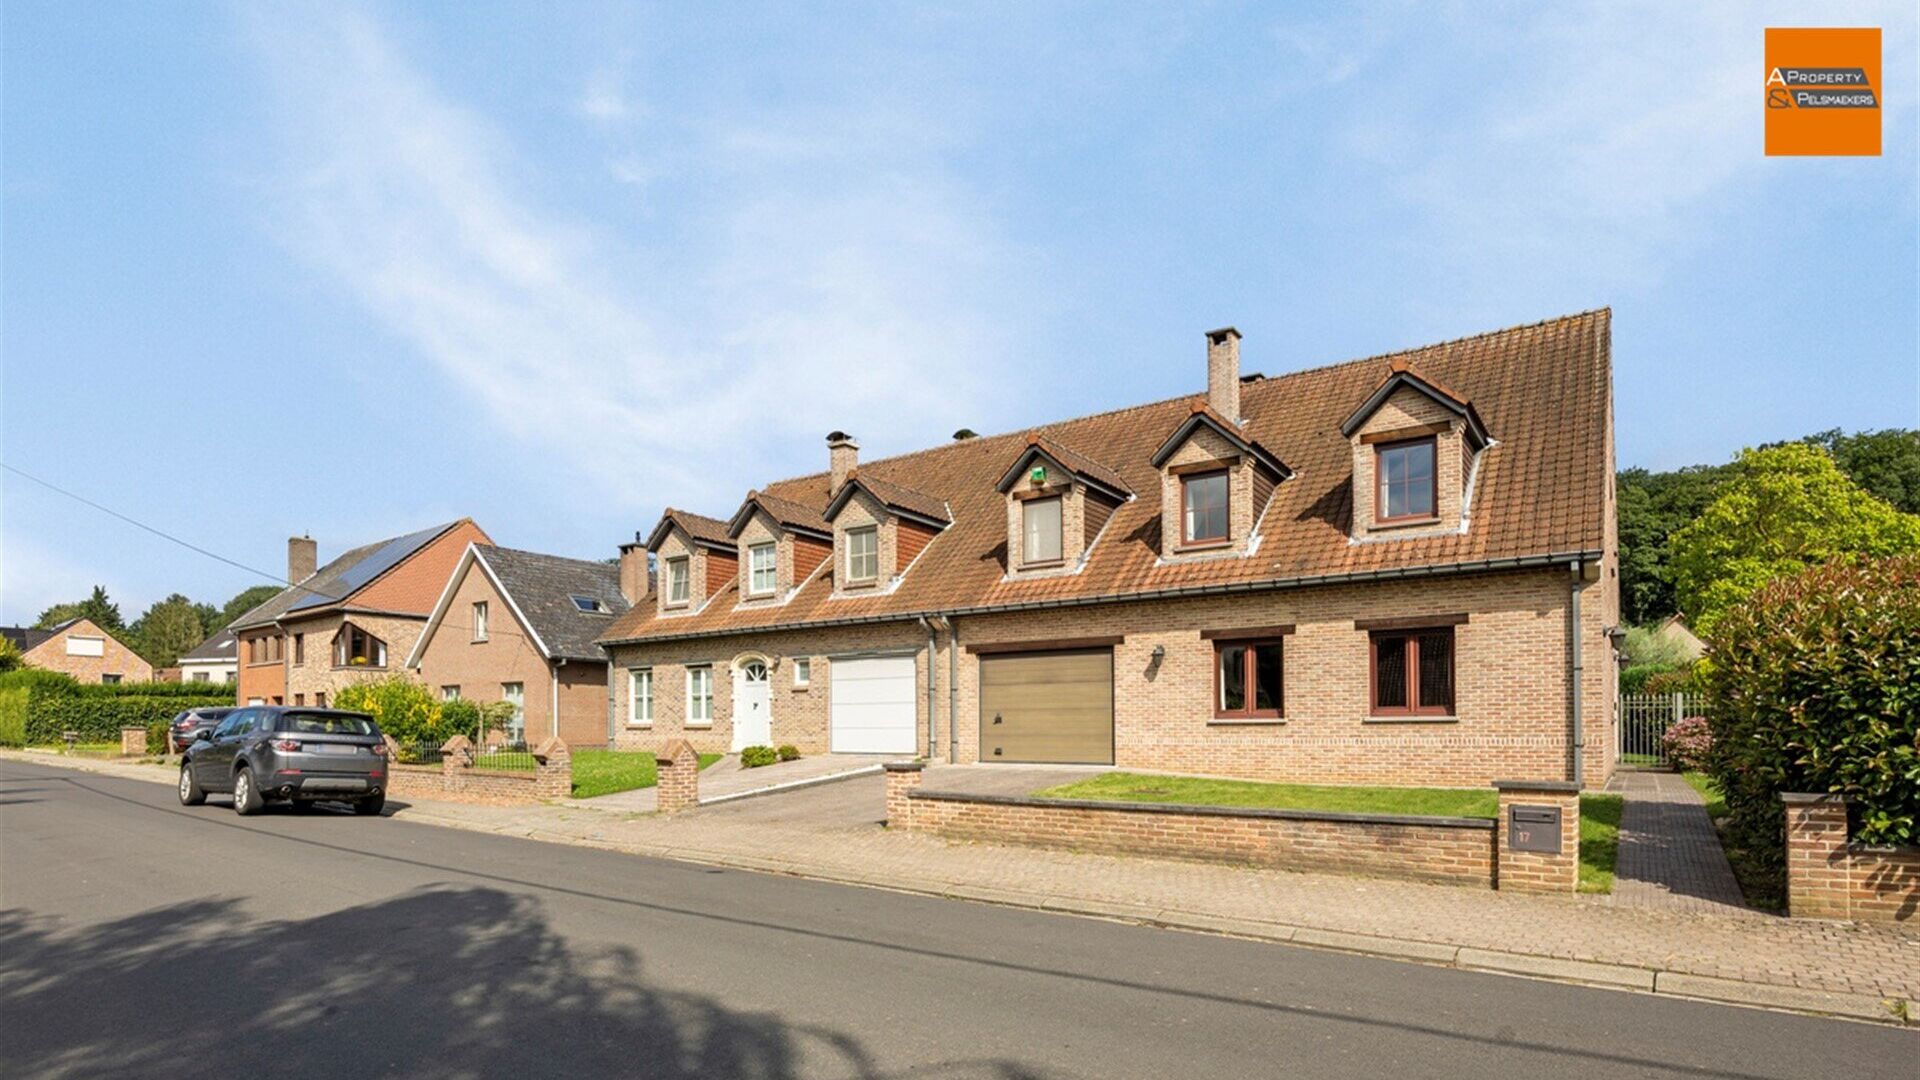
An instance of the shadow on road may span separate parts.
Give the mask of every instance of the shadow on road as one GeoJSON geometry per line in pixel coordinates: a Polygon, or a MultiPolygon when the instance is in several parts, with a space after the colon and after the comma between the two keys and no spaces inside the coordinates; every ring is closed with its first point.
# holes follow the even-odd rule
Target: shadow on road
{"type": "MultiPolygon", "coordinates": [[[[791,1077],[800,1075],[881,1076],[858,1043],[839,1032],[793,1028],[768,1015],[732,1010],[707,997],[649,987],[636,954],[623,948],[583,957],[546,925],[538,902],[490,888],[428,888],[390,900],[306,919],[263,922],[246,918],[232,901],[208,900],[160,908],[76,932],[16,911],[0,912],[0,1040],[8,1076],[504,1076],[791,1077]]],[[[1013,1078],[1031,1075],[1008,1062],[953,1062],[944,1073],[1013,1078]]]]}

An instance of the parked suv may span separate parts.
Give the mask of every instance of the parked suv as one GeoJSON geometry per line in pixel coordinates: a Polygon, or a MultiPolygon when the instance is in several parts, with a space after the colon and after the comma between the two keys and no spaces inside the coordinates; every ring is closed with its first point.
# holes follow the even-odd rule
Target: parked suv
{"type": "Polygon", "coordinates": [[[236,710],[232,707],[188,709],[181,712],[169,724],[170,753],[182,753],[193,743],[202,731],[211,731],[226,716],[236,710]]]}
{"type": "Polygon", "coordinates": [[[243,816],[259,812],[269,800],[290,800],[298,804],[322,801],[348,801],[360,815],[379,814],[384,806],[388,762],[384,738],[373,718],[361,713],[294,706],[254,706],[236,708],[186,749],[177,786],[183,805],[200,805],[210,793],[232,793],[235,810],[243,816]]]}

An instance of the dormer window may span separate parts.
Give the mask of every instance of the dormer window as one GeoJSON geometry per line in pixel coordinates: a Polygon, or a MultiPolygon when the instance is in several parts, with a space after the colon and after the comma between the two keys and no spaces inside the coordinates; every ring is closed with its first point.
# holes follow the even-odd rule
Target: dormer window
{"type": "Polygon", "coordinates": [[[385,642],[351,623],[345,623],[334,639],[334,664],[339,667],[358,666],[385,668],[387,664],[387,651],[385,642]]]}
{"type": "Polygon", "coordinates": [[[873,526],[847,530],[846,534],[847,546],[847,575],[850,582],[872,582],[878,578],[878,528],[873,526]]]}
{"type": "Polygon", "coordinates": [[[1063,496],[1024,500],[1020,505],[1023,518],[1023,541],[1022,556],[1024,564],[1028,566],[1061,562],[1063,555],[1063,496]]]}
{"type": "Polygon", "coordinates": [[[1376,444],[1377,486],[1376,521],[1393,522],[1433,518],[1436,512],[1436,443],[1434,438],[1428,437],[1401,442],[1376,444]]]}
{"type": "Polygon", "coordinates": [[[1192,545],[1223,544],[1229,541],[1230,531],[1229,493],[1230,487],[1228,470],[1189,474],[1182,477],[1182,494],[1183,544],[1192,545]]]}
{"type": "Polygon", "coordinates": [[[770,542],[753,545],[749,550],[749,591],[753,596],[771,595],[777,588],[777,544],[770,542]]]}
{"type": "Polygon", "coordinates": [[[669,605],[685,605],[690,599],[689,559],[685,556],[667,559],[667,575],[668,579],[667,600],[669,605]]]}

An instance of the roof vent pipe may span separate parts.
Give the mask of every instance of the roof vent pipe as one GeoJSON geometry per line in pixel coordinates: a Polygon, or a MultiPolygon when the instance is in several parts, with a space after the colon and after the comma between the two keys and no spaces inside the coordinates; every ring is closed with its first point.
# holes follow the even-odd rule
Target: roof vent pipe
{"type": "Polygon", "coordinates": [[[1236,425],[1241,422],[1240,406],[1239,343],[1242,335],[1233,327],[1224,327],[1207,333],[1208,404],[1215,412],[1236,425]]]}

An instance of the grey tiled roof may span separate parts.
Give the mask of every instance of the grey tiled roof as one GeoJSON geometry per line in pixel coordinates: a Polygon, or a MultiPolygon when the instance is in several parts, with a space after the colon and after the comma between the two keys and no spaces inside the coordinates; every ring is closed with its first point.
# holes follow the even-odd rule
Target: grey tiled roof
{"type": "Polygon", "coordinates": [[[0,636],[12,642],[23,653],[33,648],[55,635],[58,631],[27,627],[0,627],[0,636]]]}
{"type": "Polygon", "coordinates": [[[180,657],[180,661],[216,661],[237,659],[237,646],[235,637],[231,629],[222,629],[180,657]]]}
{"type": "Polygon", "coordinates": [[[594,640],[605,633],[614,618],[626,612],[629,606],[619,588],[618,564],[568,558],[479,544],[474,548],[492,571],[500,585],[546,647],[549,658],[604,660],[606,656],[594,640]],[[606,615],[583,612],[571,599],[576,595],[597,599],[606,607],[606,615]]]}
{"type": "Polygon", "coordinates": [[[385,571],[459,523],[450,522],[402,536],[379,541],[349,550],[328,563],[302,582],[293,584],[236,619],[227,629],[237,630],[269,624],[294,610],[308,609],[341,602],[385,571]]]}

